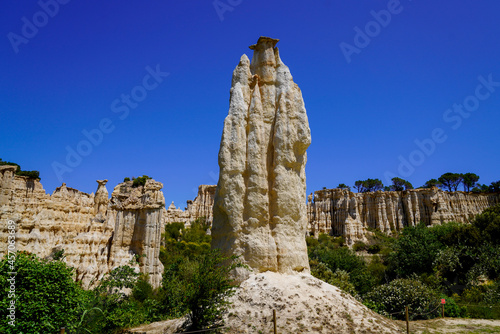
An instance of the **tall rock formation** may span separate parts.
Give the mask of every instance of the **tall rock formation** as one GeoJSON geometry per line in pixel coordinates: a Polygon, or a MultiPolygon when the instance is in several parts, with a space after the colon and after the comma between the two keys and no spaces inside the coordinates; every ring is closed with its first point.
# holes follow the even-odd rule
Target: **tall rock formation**
{"type": "Polygon", "coordinates": [[[357,240],[365,240],[366,228],[376,228],[387,234],[400,230],[407,226],[414,226],[422,221],[427,225],[434,225],[453,221],[467,223],[487,208],[500,202],[500,194],[496,193],[484,194],[467,193],[459,191],[455,192],[445,192],[435,187],[430,189],[418,189],[402,191],[355,193],[341,189],[326,189],[314,192],[314,202],[312,193],[309,197],[308,208],[309,230],[312,234],[327,233],[344,236],[350,245],[357,240]]]}
{"type": "MultiPolygon", "coordinates": [[[[212,247],[221,249],[226,254],[238,255],[243,262],[256,272],[272,271],[281,273],[308,272],[309,268],[305,239],[307,225],[305,168],[306,160],[306,150],[311,142],[309,125],[300,88],[294,83],[288,67],[280,60],[278,49],[274,46],[279,40],[261,36],[256,44],[249,47],[254,51],[251,63],[246,55],[242,56],[233,73],[229,112],[225,120],[219,154],[220,173],[215,197],[212,233],[212,247]]],[[[238,279],[243,279],[247,273],[240,272],[238,279]]]]}
{"type": "Polygon", "coordinates": [[[195,200],[187,200],[187,206],[184,211],[176,207],[172,201],[171,205],[164,211],[164,219],[166,224],[177,222],[181,222],[185,224],[185,227],[189,227],[191,222],[197,219],[202,218],[211,223],[213,219],[213,208],[216,185],[200,185],[195,200]]]}
{"type": "MultiPolygon", "coordinates": [[[[47,195],[39,181],[28,177],[15,175],[16,166],[0,166],[0,222],[5,223],[10,220],[16,222],[16,250],[32,252],[43,258],[49,258],[57,251],[64,249],[64,262],[75,268],[76,278],[85,287],[89,287],[104,275],[116,267],[123,265],[129,265],[136,255],[147,255],[131,265],[139,271],[149,274],[150,281],[156,288],[160,285],[162,266],[159,260],[159,251],[162,226],[161,215],[165,204],[161,190],[162,184],[153,180],[148,180],[145,186],[134,188],[131,181],[117,186],[110,201],[105,185],[108,180],[98,180],[98,188],[95,195],[85,193],[68,187],[64,184],[55,190],[52,195],[47,195]]],[[[0,256],[7,252],[8,229],[0,229],[0,256]]]]}

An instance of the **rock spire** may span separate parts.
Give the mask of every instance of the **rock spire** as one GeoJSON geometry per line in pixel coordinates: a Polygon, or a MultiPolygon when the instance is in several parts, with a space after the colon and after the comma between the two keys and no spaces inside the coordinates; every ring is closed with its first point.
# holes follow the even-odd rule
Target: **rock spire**
{"type": "MultiPolygon", "coordinates": [[[[287,66],[281,61],[276,44],[279,40],[261,36],[256,44],[249,47],[254,51],[251,63],[244,54],[233,72],[229,112],[225,120],[219,154],[220,173],[214,203],[214,217],[212,231],[212,248],[219,248],[227,255],[238,255],[242,261],[255,272],[270,271],[289,274],[296,272],[309,272],[309,268],[305,238],[307,224],[305,167],[306,161],[306,151],[311,142],[310,130],[301,91],[295,83],[287,66]]],[[[249,272],[243,270],[235,275],[242,281],[249,272]]]]}

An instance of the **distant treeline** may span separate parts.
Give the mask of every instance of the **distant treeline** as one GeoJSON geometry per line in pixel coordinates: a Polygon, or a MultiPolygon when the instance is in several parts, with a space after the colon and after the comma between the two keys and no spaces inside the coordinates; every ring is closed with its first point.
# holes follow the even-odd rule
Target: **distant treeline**
{"type": "MultiPolygon", "coordinates": [[[[457,191],[462,184],[464,192],[484,193],[500,192],[500,180],[491,183],[490,185],[478,183],[480,177],[476,174],[472,173],[453,173],[449,172],[442,175],[437,179],[429,179],[424,185],[418,188],[427,188],[438,187],[446,191],[457,191]]],[[[384,186],[383,182],[379,179],[373,179],[359,180],[354,183],[353,189],[361,193],[365,192],[386,191],[400,191],[414,189],[413,185],[408,181],[395,176],[392,180],[392,184],[388,186],[384,186]]],[[[351,190],[351,187],[341,182],[336,188],[351,190]]]]}

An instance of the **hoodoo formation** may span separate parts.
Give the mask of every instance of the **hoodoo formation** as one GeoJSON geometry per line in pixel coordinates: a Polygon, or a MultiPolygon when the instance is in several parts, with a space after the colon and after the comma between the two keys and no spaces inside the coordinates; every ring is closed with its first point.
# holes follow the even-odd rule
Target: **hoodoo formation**
{"type": "MultiPolygon", "coordinates": [[[[226,255],[236,255],[255,272],[271,271],[280,273],[309,272],[309,267],[305,239],[307,224],[305,167],[306,161],[306,151],[311,142],[310,130],[301,91],[294,81],[287,66],[281,61],[276,44],[279,40],[261,36],[256,44],[249,47],[254,51],[251,63],[245,54],[233,72],[229,112],[225,120],[219,154],[220,173],[215,197],[212,233],[212,248],[220,248],[226,255]]],[[[247,273],[241,272],[239,279],[243,279],[247,273]]]]}

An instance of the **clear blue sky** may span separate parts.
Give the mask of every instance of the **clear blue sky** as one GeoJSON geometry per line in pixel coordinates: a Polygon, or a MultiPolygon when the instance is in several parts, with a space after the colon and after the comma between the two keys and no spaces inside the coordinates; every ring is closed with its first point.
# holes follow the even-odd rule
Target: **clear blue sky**
{"type": "Polygon", "coordinates": [[[163,183],[166,200],[184,208],[186,200],[194,198],[198,184],[216,184],[218,172],[217,157],[224,119],[227,114],[232,71],[243,53],[252,55],[248,47],[262,35],[281,39],[278,45],[282,59],[290,68],[295,81],[303,91],[312,134],[312,143],[308,151],[307,176],[308,192],[362,179],[399,175],[417,186],[446,172],[476,172],[486,184],[500,179],[499,136],[500,112],[500,1],[395,1],[294,1],[227,0],[213,1],[93,1],[43,0],[39,2],[4,0],[0,6],[0,158],[19,163],[25,170],[40,170],[43,186],[49,194],[64,181],[69,186],[90,193],[97,188],[96,179],[109,179],[108,191],[125,178],[146,174],[163,183]],[[68,148],[86,155],[67,162],[68,148]],[[84,131],[93,135],[93,144],[86,138],[84,131]],[[59,177],[53,166],[59,166],[59,177]]]}

